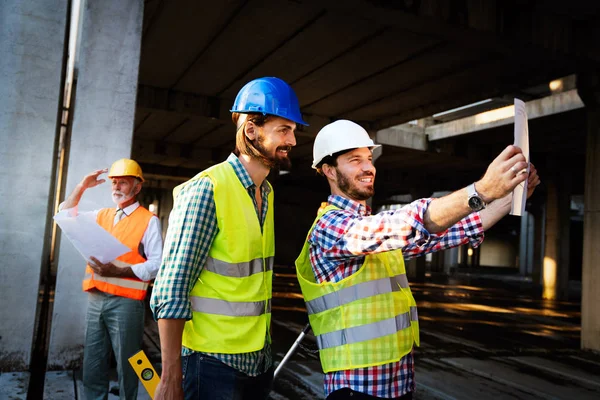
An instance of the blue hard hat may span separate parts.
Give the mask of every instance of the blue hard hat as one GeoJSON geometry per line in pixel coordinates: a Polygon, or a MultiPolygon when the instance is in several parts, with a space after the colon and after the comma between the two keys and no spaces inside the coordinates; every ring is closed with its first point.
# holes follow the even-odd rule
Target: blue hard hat
{"type": "Polygon", "coordinates": [[[238,93],[234,102],[231,112],[246,113],[262,113],[281,117],[306,126],[309,126],[302,118],[297,97],[292,88],[284,81],[275,77],[263,77],[251,81],[244,86],[238,93]]]}

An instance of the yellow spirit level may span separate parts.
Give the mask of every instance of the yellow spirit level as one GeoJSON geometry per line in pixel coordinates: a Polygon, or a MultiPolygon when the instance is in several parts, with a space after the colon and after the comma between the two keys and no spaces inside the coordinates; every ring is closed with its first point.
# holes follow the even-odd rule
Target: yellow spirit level
{"type": "Polygon", "coordinates": [[[133,356],[128,359],[132,367],[135,371],[149,395],[153,400],[155,391],[160,379],[152,365],[143,350],[141,350],[133,356]]]}

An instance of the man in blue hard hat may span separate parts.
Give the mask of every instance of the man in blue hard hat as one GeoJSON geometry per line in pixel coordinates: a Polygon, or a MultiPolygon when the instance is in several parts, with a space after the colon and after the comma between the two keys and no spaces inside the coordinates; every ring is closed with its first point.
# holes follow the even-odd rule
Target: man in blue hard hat
{"type": "Polygon", "coordinates": [[[225,161],[201,172],[195,177],[174,189],[174,206],[170,215],[161,268],[156,279],[150,306],[159,325],[162,359],[162,375],[154,399],[267,399],[271,387],[273,372],[270,342],[271,290],[274,254],[273,191],[266,178],[273,167],[290,167],[289,152],[296,143],[295,132],[297,124],[308,125],[302,119],[296,94],[287,83],[273,76],[252,80],[240,90],[231,109],[233,121],[237,128],[235,150],[225,161]]]}

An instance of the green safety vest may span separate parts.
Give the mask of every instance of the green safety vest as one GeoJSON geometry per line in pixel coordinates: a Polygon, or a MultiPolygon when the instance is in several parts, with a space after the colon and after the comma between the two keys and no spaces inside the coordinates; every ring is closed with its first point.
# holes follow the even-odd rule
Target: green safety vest
{"type": "MultiPolygon", "coordinates": [[[[402,252],[398,250],[366,256],[363,264],[357,272],[338,282],[317,283],[314,275],[309,256],[310,245],[307,238],[302,251],[296,262],[297,275],[309,315],[309,320],[320,350],[320,358],[324,372],[354,369],[385,364],[398,361],[412,350],[414,342],[419,346],[419,334],[417,308],[407,280],[402,252]]],[[[330,205],[320,211],[309,233],[309,237],[317,222],[325,213],[340,208],[330,205]]]]}
{"type": "MultiPolygon", "coordinates": [[[[245,353],[260,350],[265,346],[265,337],[270,343],[271,300],[272,294],[272,278],[274,258],[274,237],[273,194],[272,189],[268,197],[268,210],[262,231],[253,201],[237,176],[230,162],[222,162],[198,174],[193,180],[208,176],[213,183],[218,232],[212,244],[207,260],[197,281],[190,292],[190,301],[192,309],[192,319],[184,324],[183,343],[184,347],[203,352],[232,354],[245,353]]],[[[180,192],[181,186],[174,190],[174,194],[180,192]]]]}

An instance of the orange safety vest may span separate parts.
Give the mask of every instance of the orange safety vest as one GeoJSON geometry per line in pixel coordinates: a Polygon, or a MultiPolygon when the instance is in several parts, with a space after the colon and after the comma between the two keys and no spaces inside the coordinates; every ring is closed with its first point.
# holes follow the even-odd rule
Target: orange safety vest
{"type": "MultiPolygon", "coordinates": [[[[116,212],[115,208],[106,208],[99,211],[97,217],[97,223],[105,229],[121,242],[132,250],[131,251],[117,258],[114,264],[128,266],[144,262],[147,260],[137,251],[150,220],[155,215],[143,207],[139,206],[135,211],[128,216],[121,219],[117,224],[113,225],[116,212]]],[[[129,298],[137,300],[143,300],[147,293],[148,283],[136,278],[102,277],[94,273],[88,264],[86,267],[86,275],[83,281],[83,291],[89,291],[95,288],[101,291],[115,295],[129,298]]]]}

